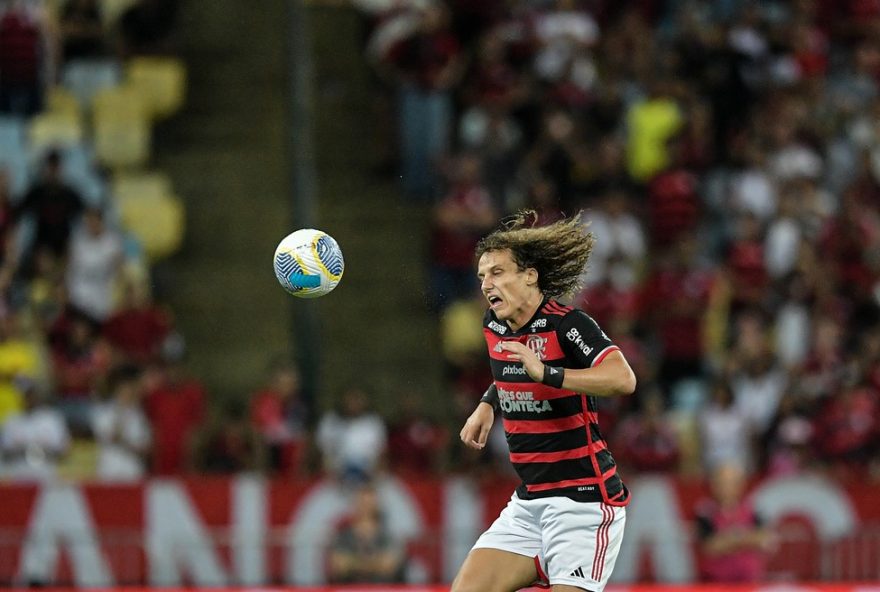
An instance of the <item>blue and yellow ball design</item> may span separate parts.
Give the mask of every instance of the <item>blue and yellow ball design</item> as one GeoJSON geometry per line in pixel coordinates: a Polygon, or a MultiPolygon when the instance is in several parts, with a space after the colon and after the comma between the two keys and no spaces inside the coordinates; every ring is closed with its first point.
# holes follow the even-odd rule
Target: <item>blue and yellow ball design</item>
{"type": "Polygon", "coordinates": [[[341,279],[344,271],[344,261],[340,247],[331,236],[322,231],[314,229],[301,229],[290,234],[281,241],[275,251],[274,258],[274,269],[276,277],[284,289],[292,295],[303,298],[314,298],[325,295],[334,289],[341,279]]]}

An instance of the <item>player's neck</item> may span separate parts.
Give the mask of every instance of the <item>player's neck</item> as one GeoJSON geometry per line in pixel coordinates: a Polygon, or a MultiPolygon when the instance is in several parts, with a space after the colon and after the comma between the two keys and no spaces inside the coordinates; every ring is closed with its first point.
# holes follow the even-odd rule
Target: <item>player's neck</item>
{"type": "Polygon", "coordinates": [[[544,299],[542,292],[535,292],[526,299],[511,318],[507,319],[507,323],[514,332],[518,331],[534,316],[544,299]]]}

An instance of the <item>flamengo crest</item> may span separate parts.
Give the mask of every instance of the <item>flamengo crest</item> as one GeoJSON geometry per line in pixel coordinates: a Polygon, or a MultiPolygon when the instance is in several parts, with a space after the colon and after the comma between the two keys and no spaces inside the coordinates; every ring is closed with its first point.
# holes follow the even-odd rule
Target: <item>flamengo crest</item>
{"type": "Polygon", "coordinates": [[[527,347],[542,361],[545,357],[545,349],[548,339],[537,335],[530,335],[526,342],[527,347]]]}

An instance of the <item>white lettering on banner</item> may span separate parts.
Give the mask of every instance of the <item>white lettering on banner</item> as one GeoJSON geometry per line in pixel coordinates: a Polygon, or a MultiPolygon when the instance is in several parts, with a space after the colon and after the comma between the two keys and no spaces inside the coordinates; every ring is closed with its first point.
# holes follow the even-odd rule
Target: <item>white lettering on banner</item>
{"type": "Polygon", "coordinates": [[[505,365],[502,371],[502,377],[509,374],[520,375],[526,375],[526,371],[523,366],[505,365]]]}
{"type": "Polygon", "coordinates": [[[643,549],[651,554],[657,580],[664,583],[694,582],[696,572],[688,532],[689,524],[683,521],[676,493],[668,480],[660,477],[642,477],[629,483],[633,498],[627,508],[626,530],[612,579],[621,582],[637,581],[640,555],[643,549]]]}
{"type": "Polygon", "coordinates": [[[228,578],[214,549],[212,539],[205,530],[187,494],[179,484],[171,481],[158,480],[148,483],[146,491],[146,546],[149,562],[149,584],[156,586],[180,586],[183,581],[180,569],[185,566],[188,579],[198,586],[226,586],[228,578]]]}
{"type": "Polygon", "coordinates": [[[482,532],[482,526],[485,522],[483,499],[473,480],[459,477],[448,479],[443,489],[443,537],[444,545],[442,578],[449,583],[453,580],[475,541],[482,532]]]}
{"type": "Polygon", "coordinates": [[[502,335],[506,333],[507,327],[502,325],[495,321],[490,321],[489,328],[502,335]]]}
{"type": "Polygon", "coordinates": [[[534,393],[531,391],[515,391],[499,388],[498,391],[500,408],[505,412],[509,413],[514,412],[527,412],[540,413],[553,410],[548,400],[534,400],[534,393]]]}
{"type": "Polygon", "coordinates": [[[593,348],[587,345],[579,332],[576,328],[572,328],[566,333],[566,337],[575,344],[574,345],[580,349],[585,356],[589,356],[593,349],[593,348]]]}
{"type": "Polygon", "coordinates": [[[70,486],[58,486],[46,485],[41,489],[31,516],[22,556],[20,577],[24,580],[52,582],[56,574],[60,541],[64,540],[71,560],[76,585],[80,587],[109,587],[115,584],[110,569],[100,549],[92,516],[80,490],[70,486]]]}
{"type": "MultiPolygon", "coordinates": [[[[287,539],[286,581],[290,584],[321,584],[325,582],[325,557],[326,549],[338,520],[347,515],[350,508],[350,502],[341,488],[333,482],[325,482],[312,489],[303,499],[291,519],[287,539]]],[[[425,521],[418,504],[404,484],[394,478],[383,478],[376,482],[379,501],[385,516],[390,534],[395,540],[404,542],[414,539],[423,533],[425,521]]],[[[408,567],[408,579],[416,583],[425,581],[427,577],[427,567],[414,560],[408,567]]]]}
{"type": "Polygon", "coordinates": [[[767,481],[761,484],[753,494],[755,509],[769,524],[788,515],[803,515],[809,518],[814,525],[820,538],[827,542],[850,534],[855,530],[857,520],[855,511],[850,500],[842,490],[834,483],[819,477],[802,477],[798,476],[767,481]]]}
{"type": "Polygon", "coordinates": [[[259,585],[268,581],[266,566],[266,541],[268,518],[267,506],[268,498],[264,479],[253,476],[241,475],[232,481],[232,504],[233,560],[238,585],[259,585]]]}

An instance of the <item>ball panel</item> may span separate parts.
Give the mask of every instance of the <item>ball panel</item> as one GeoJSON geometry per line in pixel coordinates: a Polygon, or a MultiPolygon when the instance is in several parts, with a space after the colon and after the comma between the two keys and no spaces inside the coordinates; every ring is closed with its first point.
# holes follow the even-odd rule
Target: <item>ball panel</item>
{"type": "Polygon", "coordinates": [[[330,292],[338,284],[344,270],[344,262],[341,251],[335,240],[324,232],[312,229],[301,229],[290,234],[281,241],[275,251],[274,268],[277,279],[284,289],[293,295],[302,298],[315,298],[330,292]]]}

